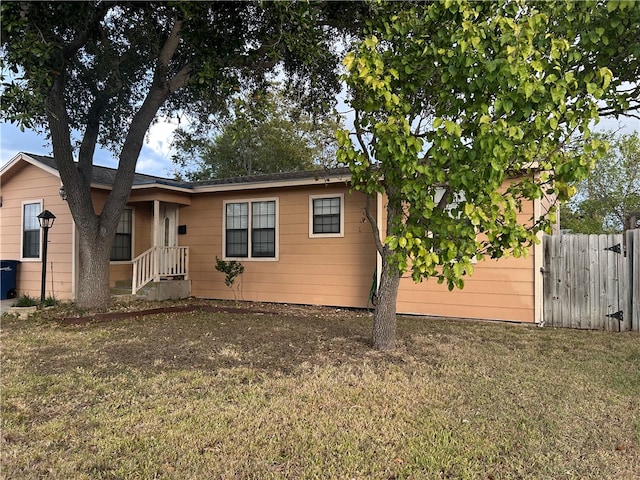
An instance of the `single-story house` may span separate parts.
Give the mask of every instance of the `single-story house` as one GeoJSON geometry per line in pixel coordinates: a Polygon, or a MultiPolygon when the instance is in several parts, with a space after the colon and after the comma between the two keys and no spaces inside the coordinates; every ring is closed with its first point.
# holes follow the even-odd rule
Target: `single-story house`
{"type": "MultiPolygon", "coordinates": [[[[234,299],[235,294],[224,282],[224,275],[215,270],[216,258],[240,260],[246,269],[238,281],[239,299],[253,301],[366,308],[371,306],[370,291],[381,266],[370,227],[364,214],[365,194],[350,191],[348,169],[336,169],[323,172],[301,172],[198,182],[182,182],[148,175],[136,174],[129,200],[116,234],[110,269],[110,286],[125,285],[135,291],[148,283],[180,285],[180,295],[217,299],[234,299]]],[[[17,294],[38,297],[41,286],[41,237],[37,215],[47,209],[57,218],[49,231],[46,294],[62,300],[74,299],[77,290],[78,266],[77,234],[53,157],[20,153],[0,169],[0,259],[20,261],[17,273],[17,294]]],[[[542,247],[537,245],[526,258],[487,259],[476,263],[474,274],[466,280],[464,289],[451,291],[431,279],[415,285],[410,277],[401,279],[397,307],[398,313],[487,319],[538,323],[542,321],[542,247]]],[[[110,191],[115,174],[113,169],[94,165],[92,187],[97,210],[110,191]]],[[[525,203],[522,220],[527,222],[545,209],[543,200],[525,203]]],[[[383,219],[384,197],[379,196],[372,201],[377,218],[383,219]]]]}

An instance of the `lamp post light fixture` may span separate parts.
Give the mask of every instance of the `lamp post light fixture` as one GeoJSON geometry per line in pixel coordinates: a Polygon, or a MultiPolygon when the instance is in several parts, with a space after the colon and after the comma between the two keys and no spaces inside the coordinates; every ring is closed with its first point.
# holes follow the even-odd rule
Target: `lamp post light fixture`
{"type": "Polygon", "coordinates": [[[46,272],[48,237],[48,231],[52,226],[56,218],[54,214],[47,210],[45,210],[37,216],[40,226],[43,230],[43,240],[42,263],[41,295],[40,301],[41,305],[44,304],[45,296],[46,272]]]}

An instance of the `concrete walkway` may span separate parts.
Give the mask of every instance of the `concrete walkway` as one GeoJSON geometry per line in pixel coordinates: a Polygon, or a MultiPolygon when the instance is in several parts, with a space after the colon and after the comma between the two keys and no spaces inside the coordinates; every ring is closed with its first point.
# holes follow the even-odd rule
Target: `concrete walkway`
{"type": "Polygon", "coordinates": [[[0,300],[0,315],[5,312],[13,305],[16,300],[15,298],[11,299],[6,299],[0,300]]]}

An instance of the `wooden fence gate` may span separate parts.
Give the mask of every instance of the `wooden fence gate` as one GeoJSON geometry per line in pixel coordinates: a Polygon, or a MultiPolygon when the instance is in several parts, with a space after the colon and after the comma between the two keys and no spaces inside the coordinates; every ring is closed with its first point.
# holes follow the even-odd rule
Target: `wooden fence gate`
{"type": "Polygon", "coordinates": [[[640,230],[631,230],[624,234],[610,235],[567,235],[545,236],[543,240],[544,256],[544,323],[549,326],[616,331],[640,330],[640,230]]]}

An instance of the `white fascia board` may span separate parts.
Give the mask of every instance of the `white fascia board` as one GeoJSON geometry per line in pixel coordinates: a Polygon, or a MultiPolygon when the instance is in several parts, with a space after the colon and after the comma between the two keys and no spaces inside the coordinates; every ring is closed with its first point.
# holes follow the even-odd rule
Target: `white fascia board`
{"type": "Polygon", "coordinates": [[[193,193],[193,189],[176,186],[156,183],[151,183],[147,184],[140,184],[132,186],[132,190],[140,190],[152,188],[155,188],[183,193],[193,193]]]}
{"type": "Polygon", "coordinates": [[[59,172],[55,169],[48,166],[34,159],[25,153],[20,152],[15,156],[0,169],[0,175],[4,174],[17,164],[20,161],[24,161],[45,171],[59,178],[59,172]]]}
{"type": "Polygon", "coordinates": [[[211,193],[248,190],[291,187],[320,185],[338,183],[345,183],[351,180],[351,175],[342,175],[344,176],[317,178],[310,178],[291,180],[256,182],[209,185],[200,187],[197,186],[190,192],[195,193],[211,193]]]}

